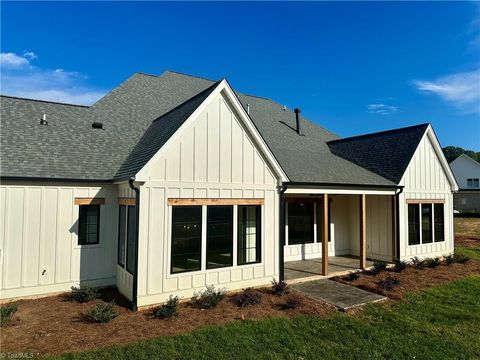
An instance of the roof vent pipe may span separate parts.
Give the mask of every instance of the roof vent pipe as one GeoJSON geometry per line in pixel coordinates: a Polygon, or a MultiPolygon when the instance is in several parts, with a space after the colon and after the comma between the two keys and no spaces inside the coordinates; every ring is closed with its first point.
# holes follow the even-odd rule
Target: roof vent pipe
{"type": "Polygon", "coordinates": [[[103,129],[103,123],[99,122],[93,122],[92,124],[92,128],[97,129],[103,129]]]}
{"type": "Polygon", "coordinates": [[[297,108],[295,108],[294,111],[296,115],[296,130],[299,135],[303,135],[302,129],[301,128],[300,117],[301,109],[297,108]]]}
{"type": "Polygon", "coordinates": [[[247,114],[251,113],[250,112],[250,104],[247,104],[247,114]]]}
{"type": "Polygon", "coordinates": [[[48,125],[48,120],[47,122],[46,114],[43,114],[42,120],[41,118],[40,120],[40,124],[43,125],[48,125]]]}

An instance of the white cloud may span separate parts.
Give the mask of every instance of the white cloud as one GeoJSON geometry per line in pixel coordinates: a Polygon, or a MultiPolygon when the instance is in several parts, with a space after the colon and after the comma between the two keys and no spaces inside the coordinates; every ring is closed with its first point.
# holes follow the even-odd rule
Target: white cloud
{"type": "Polygon", "coordinates": [[[97,88],[87,83],[85,76],[78,72],[64,70],[60,68],[54,69],[45,69],[33,65],[32,61],[38,58],[34,52],[25,52],[22,56],[12,53],[1,53],[1,93],[7,95],[37,99],[69,103],[87,105],[91,105],[105,94],[105,90],[97,88]]]}
{"type": "Polygon", "coordinates": [[[385,104],[381,102],[371,104],[367,105],[367,111],[372,114],[387,115],[391,114],[397,111],[398,107],[390,105],[385,104]]]}
{"type": "Polygon", "coordinates": [[[433,80],[414,80],[413,83],[418,90],[436,95],[448,103],[453,105],[462,110],[469,113],[474,112],[480,112],[480,69],[474,71],[447,75],[433,80]]]}

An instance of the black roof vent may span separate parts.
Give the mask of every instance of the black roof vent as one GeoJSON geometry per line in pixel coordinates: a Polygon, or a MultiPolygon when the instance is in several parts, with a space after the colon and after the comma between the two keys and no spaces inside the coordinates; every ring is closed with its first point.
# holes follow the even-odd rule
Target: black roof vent
{"type": "Polygon", "coordinates": [[[301,109],[297,108],[294,109],[294,110],[296,117],[296,131],[299,135],[303,135],[303,132],[301,126],[301,122],[300,117],[301,109]]]}
{"type": "Polygon", "coordinates": [[[47,122],[46,114],[43,114],[42,120],[41,118],[40,121],[40,125],[48,125],[48,120],[47,122]]]}
{"type": "Polygon", "coordinates": [[[97,129],[103,129],[103,123],[99,122],[93,122],[92,124],[92,128],[97,129]]]}

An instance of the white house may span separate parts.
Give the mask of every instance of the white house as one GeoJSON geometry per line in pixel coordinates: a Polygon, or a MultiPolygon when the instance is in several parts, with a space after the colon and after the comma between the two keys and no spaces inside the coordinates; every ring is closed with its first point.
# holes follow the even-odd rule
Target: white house
{"type": "Polygon", "coordinates": [[[461,212],[474,213],[480,213],[480,163],[474,160],[466,154],[463,154],[449,164],[450,165],[460,189],[454,196],[454,209],[461,212]]]}
{"type": "Polygon", "coordinates": [[[300,116],[300,110],[291,111],[269,99],[236,93],[226,80],[214,81],[167,71],[161,77],[137,73],[90,107],[1,96],[0,285],[2,299],[62,292],[79,282],[97,286],[115,285],[132,303],[135,308],[165,301],[171,294],[187,297],[210,284],[229,289],[266,285],[274,278],[284,278],[287,264],[317,260],[317,273],[328,276],[335,260],[347,256],[355,257],[355,267],[365,267],[368,259],[393,260],[446,255],[453,251],[453,194],[457,185],[431,126],[427,124],[347,138],[341,138],[300,116]]]}

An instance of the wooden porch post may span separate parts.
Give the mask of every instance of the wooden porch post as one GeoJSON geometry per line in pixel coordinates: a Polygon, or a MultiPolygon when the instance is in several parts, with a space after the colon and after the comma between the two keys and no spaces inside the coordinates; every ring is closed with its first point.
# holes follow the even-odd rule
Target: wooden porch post
{"type": "Polygon", "coordinates": [[[396,203],[396,199],[395,195],[391,195],[392,211],[392,261],[396,259],[397,255],[397,251],[396,247],[397,243],[397,225],[398,227],[397,220],[397,216],[396,211],[397,213],[396,203]]]}
{"type": "Polygon", "coordinates": [[[328,249],[329,227],[329,203],[328,194],[323,194],[323,228],[322,251],[322,275],[326,276],[328,273],[328,249]]]}
{"type": "Polygon", "coordinates": [[[366,195],[361,193],[360,198],[360,253],[360,267],[361,269],[365,269],[366,265],[366,195]]]}

